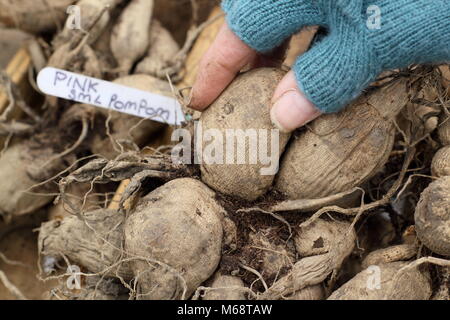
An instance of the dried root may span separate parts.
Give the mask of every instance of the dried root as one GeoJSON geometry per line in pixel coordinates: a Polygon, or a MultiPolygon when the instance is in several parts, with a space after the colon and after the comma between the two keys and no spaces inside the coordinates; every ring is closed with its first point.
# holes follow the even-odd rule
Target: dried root
{"type": "MultiPolygon", "coordinates": [[[[258,298],[266,300],[279,299],[291,296],[303,289],[320,284],[326,280],[332,273],[336,273],[342,264],[344,260],[352,251],[355,244],[356,236],[352,227],[348,227],[345,232],[338,234],[328,233],[336,239],[328,249],[326,253],[315,255],[307,256],[295,263],[288,275],[280,279],[271,287],[258,298]]],[[[318,231],[311,226],[304,230],[305,234],[302,236],[306,239],[316,237],[312,236],[318,231]]],[[[314,243],[319,244],[320,238],[312,243],[312,249],[312,255],[314,251],[314,243]]],[[[317,235],[319,237],[320,231],[317,235]]],[[[328,242],[321,242],[323,244],[328,242]]]]}

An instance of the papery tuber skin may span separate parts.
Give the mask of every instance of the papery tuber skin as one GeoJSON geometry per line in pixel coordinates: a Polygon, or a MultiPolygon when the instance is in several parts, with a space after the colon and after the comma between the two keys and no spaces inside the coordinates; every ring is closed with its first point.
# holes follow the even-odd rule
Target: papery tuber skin
{"type": "Polygon", "coordinates": [[[54,157],[57,153],[50,148],[43,146],[36,150],[31,144],[25,141],[8,147],[0,158],[0,179],[5,182],[1,184],[0,191],[0,215],[22,215],[31,213],[44,206],[52,201],[57,190],[56,186],[52,181],[31,189],[30,188],[51,178],[60,172],[66,169],[67,165],[64,158],[57,159],[49,163],[47,163],[50,158],[54,157]]]}
{"type": "Polygon", "coordinates": [[[400,269],[409,264],[406,262],[395,262],[391,263],[378,265],[376,269],[372,267],[361,272],[338,289],[327,299],[330,300],[380,300],[384,299],[391,300],[427,300],[431,297],[432,289],[428,272],[420,270],[416,268],[409,270],[404,273],[394,282],[395,276],[400,269]],[[380,270],[379,278],[374,274],[380,270]],[[377,287],[377,280],[380,280],[379,287],[377,287]]]}
{"type": "Polygon", "coordinates": [[[153,20],[150,27],[150,37],[149,41],[150,45],[145,58],[136,66],[136,73],[141,73],[146,74],[166,80],[168,76],[163,72],[164,68],[170,67],[176,55],[180,49],[177,43],[173,38],[169,31],[163,27],[159,21],[153,20]]]}
{"type": "Polygon", "coordinates": [[[345,234],[350,230],[351,226],[348,222],[330,221],[319,219],[306,227],[298,228],[296,236],[294,238],[296,250],[301,257],[313,256],[327,253],[332,250],[336,243],[340,241],[345,234]]]}
{"type": "Polygon", "coordinates": [[[125,215],[113,210],[100,209],[83,214],[84,221],[75,215],[66,217],[62,220],[55,220],[43,223],[40,229],[38,241],[39,254],[43,257],[54,257],[58,259],[62,258],[62,254],[66,256],[71,262],[85,268],[93,273],[100,273],[112,277],[120,276],[126,280],[130,280],[133,276],[131,270],[126,262],[121,264],[119,260],[124,259],[123,243],[124,237],[123,231],[125,215]]]}
{"type": "Polygon", "coordinates": [[[124,75],[128,74],[135,62],[145,54],[149,44],[149,28],[151,21],[154,2],[153,0],[132,0],[123,11],[116,25],[114,26],[110,44],[111,46],[111,50],[118,64],[118,70],[120,74],[124,75]]]}
{"type": "MultiPolygon", "coordinates": [[[[252,129],[257,131],[261,129],[267,134],[267,145],[260,134],[257,140],[257,146],[245,145],[245,153],[239,152],[240,156],[244,156],[244,164],[237,164],[237,155],[230,159],[232,163],[226,159],[226,154],[232,151],[231,147],[227,144],[220,160],[221,164],[207,164],[211,162],[205,150],[212,143],[203,139],[203,163],[201,167],[202,180],[215,190],[228,195],[251,201],[265,194],[271,187],[277,168],[267,175],[263,175],[261,170],[268,169],[271,165],[262,163],[259,155],[260,151],[260,145],[264,144],[267,149],[264,155],[271,155],[279,159],[289,138],[289,134],[279,133],[279,137],[276,141],[279,145],[279,150],[271,150],[271,140],[275,130],[270,118],[270,109],[272,96],[277,85],[284,75],[283,71],[276,69],[265,68],[254,70],[238,76],[234,81],[210,107],[200,117],[203,132],[209,129],[217,130],[223,135],[223,142],[218,145],[223,148],[226,141],[226,129],[238,129],[243,130],[252,129]],[[256,164],[250,164],[250,154],[258,154],[256,164]]],[[[200,135],[200,131],[195,134],[200,135]]]]}
{"type": "Polygon", "coordinates": [[[285,298],[283,299],[285,300],[289,300],[308,301],[312,301],[321,300],[325,299],[325,294],[324,289],[322,285],[316,285],[312,286],[309,286],[305,288],[298,291],[292,295],[285,298]]]}
{"type": "Polygon", "coordinates": [[[431,167],[432,173],[434,177],[437,177],[450,176],[450,145],[448,145],[438,150],[433,159],[431,167]]]}
{"type": "Polygon", "coordinates": [[[400,245],[392,246],[387,248],[376,250],[368,254],[362,263],[362,268],[366,269],[371,266],[376,265],[385,264],[393,262],[402,261],[406,261],[411,259],[417,254],[418,248],[415,244],[402,244],[400,245]]]}
{"type": "Polygon", "coordinates": [[[210,288],[215,290],[208,290],[203,297],[202,300],[220,300],[224,301],[237,300],[246,300],[245,295],[245,290],[239,290],[245,288],[243,281],[239,277],[219,274],[215,278],[212,282],[210,288]]]}
{"type": "Polygon", "coordinates": [[[74,4],[77,0],[13,0],[0,0],[0,22],[6,26],[20,29],[32,33],[36,34],[55,30],[58,25],[62,25],[66,16],[66,10],[69,5],[74,4]]]}
{"type": "Polygon", "coordinates": [[[382,169],[388,159],[393,146],[395,135],[394,117],[406,105],[408,98],[405,79],[398,79],[394,83],[363,95],[344,110],[336,114],[329,114],[321,116],[312,123],[310,130],[305,130],[292,140],[283,157],[275,183],[275,189],[286,195],[290,199],[315,199],[350,190],[355,187],[361,185],[382,169]]]}
{"type": "Polygon", "coordinates": [[[438,127],[438,132],[439,138],[441,142],[444,146],[446,146],[450,145],[450,117],[448,117],[445,115],[441,117],[441,119],[440,123],[438,127]]]}
{"type": "MultiPolygon", "coordinates": [[[[121,140],[130,140],[141,148],[147,142],[149,138],[165,125],[150,119],[146,119],[112,110],[98,109],[96,114],[101,114],[104,119],[101,130],[103,134],[97,134],[93,139],[91,147],[91,151],[108,159],[114,159],[120,152],[120,147],[117,143],[112,141],[106,134],[107,130],[106,121],[110,113],[111,116],[109,121],[110,133],[112,138],[120,143],[121,140]],[[130,132],[133,127],[134,129],[130,132]]],[[[169,83],[147,75],[139,74],[137,75],[131,75],[116,79],[114,83],[150,92],[156,94],[164,95],[172,98],[173,96],[169,83]]]]}
{"type": "Polygon", "coordinates": [[[142,198],[127,219],[125,229],[125,247],[130,258],[136,258],[132,262],[132,267],[137,285],[137,299],[186,299],[206,280],[213,274],[217,267],[221,257],[223,231],[221,221],[224,211],[215,199],[215,193],[201,182],[190,178],[183,178],[171,181],[142,198]]]}
{"type": "Polygon", "coordinates": [[[450,256],[450,176],[445,176],[433,182],[422,192],[419,203],[417,205],[415,213],[415,226],[418,237],[423,244],[435,253],[446,256],[450,256]]]}

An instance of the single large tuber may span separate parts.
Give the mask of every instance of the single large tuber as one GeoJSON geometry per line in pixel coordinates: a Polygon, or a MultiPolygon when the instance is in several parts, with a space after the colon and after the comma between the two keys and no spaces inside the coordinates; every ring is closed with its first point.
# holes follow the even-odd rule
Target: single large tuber
{"type": "Polygon", "coordinates": [[[387,264],[382,264],[378,266],[372,266],[365,270],[359,273],[353,278],[338,289],[329,297],[329,300],[380,300],[384,299],[393,300],[428,300],[432,292],[429,274],[416,268],[405,272],[396,277],[401,268],[407,266],[408,262],[395,262],[387,264]]]}
{"type": "MultiPolygon", "coordinates": [[[[201,168],[202,180],[212,188],[225,194],[249,200],[254,200],[266,193],[271,186],[278,169],[278,160],[289,138],[289,134],[279,133],[272,124],[269,115],[272,97],[275,89],[284,74],[281,70],[265,68],[251,71],[237,77],[234,81],[210,107],[202,114],[201,119],[202,130],[214,136],[202,138],[202,163],[201,168]],[[269,157],[270,161],[266,161],[265,157],[269,157]]],[[[196,133],[197,137],[202,135],[201,131],[196,133]]]]}
{"type": "Polygon", "coordinates": [[[324,197],[349,190],[364,183],[381,169],[387,161],[393,146],[395,135],[394,117],[406,104],[408,100],[405,79],[400,79],[391,84],[362,96],[355,102],[344,110],[337,114],[329,114],[322,116],[312,123],[311,127],[294,138],[283,156],[279,173],[276,179],[275,188],[285,194],[291,199],[311,199],[324,197]]]}
{"type": "Polygon", "coordinates": [[[416,208],[415,215],[416,230],[418,238],[430,249],[435,253],[446,256],[450,256],[450,176],[445,176],[433,182],[425,189],[421,195],[420,200],[416,208]]]}
{"type": "Polygon", "coordinates": [[[169,31],[163,27],[159,21],[153,20],[150,27],[150,31],[149,48],[145,58],[136,66],[136,73],[141,73],[146,74],[166,80],[167,76],[164,71],[164,69],[170,67],[174,60],[175,56],[180,50],[179,46],[173,38],[169,31]]]}
{"type": "Polygon", "coordinates": [[[222,239],[223,235],[221,220],[223,216],[223,208],[215,201],[215,193],[199,181],[188,178],[184,178],[171,181],[142,198],[127,220],[125,228],[125,246],[128,256],[133,259],[131,263],[137,285],[137,299],[176,299],[187,298],[196,290],[198,286],[212,275],[217,267],[221,256],[222,239]]]}
{"type": "Polygon", "coordinates": [[[132,0],[128,6],[123,11],[116,26],[114,26],[111,38],[111,50],[119,65],[118,70],[121,74],[128,74],[135,62],[144,55],[149,43],[149,27],[151,22],[154,0],[132,0]]]}

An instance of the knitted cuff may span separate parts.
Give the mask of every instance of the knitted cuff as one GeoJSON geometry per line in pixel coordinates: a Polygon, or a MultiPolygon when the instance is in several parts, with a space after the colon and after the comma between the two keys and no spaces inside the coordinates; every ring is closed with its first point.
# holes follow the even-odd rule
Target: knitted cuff
{"type": "Polygon", "coordinates": [[[400,0],[396,1],[388,0],[339,0],[333,1],[319,0],[330,30],[329,35],[320,43],[314,44],[313,48],[296,62],[294,68],[299,86],[306,95],[321,111],[326,113],[339,111],[358,96],[376,77],[383,70],[405,67],[413,63],[444,62],[450,60],[450,0],[400,0]],[[370,27],[370,14],[366,12],[370,6],[376,6],[379,11],[379,27],[370,27]]]}
{"type": "Polygon", "coordinates": [[[321,111],[326,113],[338,111],[360,94],[376,77],[383,70],[405,67],[413,63],[435,63],[450,61],[450,0],[274,0],[223,0],[223,8],[227,15],[227,21],[231,29],[248,45],[259,52],[267,52],[280,45],[283,41],[306,25],[316,25],[327,26],[329,33],[320,43],[316,43],[307,53],[300,57],[293,68],[300,88],[306,95],[321,111]],[[369,7],[378,8],[378,27],[369,24],[371,18],[369,7]]]}
{"type": "Polygon", "coordinates": [[[383,69],[403,68],[415,63],[438,63],[450,61],[450,0],[399,0],[395,1],[389,0],[378,0],[374,2],[380,9],[380,27],[376,29],[366,29],[372,46],[376,50],[380,61],[383,65],[383,69]]]}
{"type": "Polygon", "coordinates": [[[314,6],[313,1],[286,0],[223,0],[222,7],[226,14],[226,19],[229,26],[238,37],[255,50],[262,53],[267,52],[281,45],[283,41],[298,31],[304,26],[309,25],[320,25],[324,23],[324,19],[320,10],[314,6]]]}
{"type": "Polygon", "coordinates": [[[360,94],[382,71],[376,56],[372,50],[367,50],[368,45],[367,41],[361,40],[360,36],[355,32],[346,35],[338,34],[329,35],[320,42],[316,44],[306,53],[298,58],[293,68],[299,88],[314,105],[324,113],[330,113],[339,111],[343,108],[351,101],[357,98],[360,94]]]}

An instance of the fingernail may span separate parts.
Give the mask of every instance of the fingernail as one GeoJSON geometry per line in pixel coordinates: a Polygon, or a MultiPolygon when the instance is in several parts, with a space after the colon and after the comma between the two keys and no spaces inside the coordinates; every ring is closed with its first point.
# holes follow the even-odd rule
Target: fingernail
{"type": "Polygon", "coordinates": [[[292,131],[304,125],[318,117],[321,113],[301,92],[295,89],[293,89],[284,93],[274,104],[271,109],[271,122],[281,131],[287,133],[292,131]]]}

